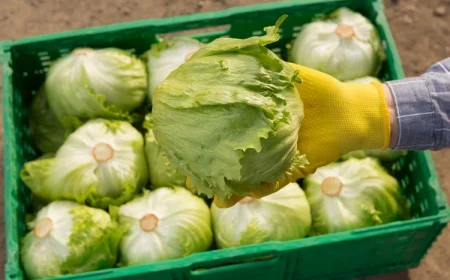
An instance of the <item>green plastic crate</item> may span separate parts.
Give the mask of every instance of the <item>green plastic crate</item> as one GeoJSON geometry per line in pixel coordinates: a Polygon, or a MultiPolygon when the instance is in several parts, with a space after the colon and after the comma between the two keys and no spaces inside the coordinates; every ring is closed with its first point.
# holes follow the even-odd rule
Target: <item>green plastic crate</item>
{"type": "MultiPolygon", "coordinates": [[[[346,6],[362,13],[377,25],[389,58],[382,68],[382,79],[398,79],[404,76],[397,50],[385,17],[381,0],[305,0],[300,2],[283,2],[241,7],[215,12],[187,15],[170,18],[144,20],[21,39],[17,41],[6,41],[1,44],[1,55],[3,71],[4,162],[5,166],[5,221],[7,257],[5,279],[24,279],[19,257],[20,238],[25,234],[25,215],[30,206],[29,192],[20,180],[19,174],[23,163],[36,157],[27,125],[27,109],[34,94],[43,81],[50,62],[80,46],[99,48],[115,46],[141,54],[161,36],[174,32],[189,30],[194,37],[204,42],[208,42],[220,36],[243,38],[262,34],[264,27],[273,24],[282,13],[290,15],[279,30],[283,39],[269,47],[283,57],[286,53],[285,45],[301,30],[301,25],[318,15],[330,12],[339,7],[346,6]],[[221,26],[219,31],[199,33],[198,28],[212,27],[221,26]]],[[[346,279],[401,270],[417,266],[449,220],[449,207],[440,186],[430,152],[410,152],[407,156],[386,167],[398,178],[407,197],[414,219],[380,226],[286,242],[273,242],[222,250],[216,250],[200,253],[181,259],[123,268],[118,268],[60,277],[54,279],[188,279],[248,279],[253,276],[259,279],[346,279]]]]}

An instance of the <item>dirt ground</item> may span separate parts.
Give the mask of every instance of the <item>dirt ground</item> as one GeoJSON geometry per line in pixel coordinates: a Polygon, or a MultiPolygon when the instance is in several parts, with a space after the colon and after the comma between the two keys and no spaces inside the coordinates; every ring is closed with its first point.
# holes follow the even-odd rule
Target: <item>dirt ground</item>
{"type": "MultiPolygon", "coordinates": [[[[270,1],[244,0],[165,0],[140,1],[122,0],[79,0],[75,1],[63,0],[0,0],[0,40],[11,39],[16,39],[26,36],[69,30],[79,28],[140,19],[165,17],[197,12],[218,10],[233,6],[270,1]]],[[[450,56],[450,0],[385,0],[386,13],[400,53],[407,76],[412,76],[420,74],[433,63],[439,60],[450,56]]],[[[450,280],[450,229],[448,228],[434,245],[420,267],[412,270],[380,277],[364,278],[374,280],[450,280]]],[[[442,185],[450,198],[450,149],[433,153],[442,185]]],[[[4,250],[3,196],[0,196],[1,205],[0,214],[1,219],[0,228],[0,278],[3,278],[4,250]]],[[[0,168],[3,177],[3,159],[1,159],[0,168]]],[[[0,139],[2,143],[3,132],[0,128],[0,139]]]]}

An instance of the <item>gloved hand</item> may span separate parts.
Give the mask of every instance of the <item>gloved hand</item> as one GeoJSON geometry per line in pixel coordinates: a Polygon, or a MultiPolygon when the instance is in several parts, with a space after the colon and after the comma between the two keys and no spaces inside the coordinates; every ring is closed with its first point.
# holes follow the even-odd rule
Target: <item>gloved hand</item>
{"type": "Polygon", "coordinates": [[[384,149],[388,148],[390,140],[390,117],[385,92],[381,83],[375,82],[368,84],[353,84],[341,82],[329,75],[312,69],[294,64],[289,64],[295,69],[300,71],[299,75],[302,79],[303,83],[295,83],[304,105],[305,115],[299,132],[298,147],[300,152],[305,154],[310,163],[302,170],[302,177],[315,172],[317,168],[338,160],[341,156],[349,152],[357,150],[384,149]]]}
{"type": "MultiPolygon", "coordinates": [[[[384,90],[381,84],[377,82],[369,84],[351,84],[341,82],[329,75],[312,69],[294,64],[289,64],[298,71],[303,82],[295,84],[297,88],[304,105],[304,117],[299,131],[298,148],[301,153],[305,154],[310,164],[288,178],[275,184],[265,184],[250,194],[254,197],[259,198],[275,192],[287,184],[314,172],[317,168],[338,160],[343,155],[354,150],[379,149],[385,149],[389,146],[390,134],[390,118],[384,90]]],[[[214,202],[218,207],[230,207],[244,197],[235,196],[223,201],[215,197],[214,202]]],[[[193,188],[188,179],[187,186],[193,188]]]]}

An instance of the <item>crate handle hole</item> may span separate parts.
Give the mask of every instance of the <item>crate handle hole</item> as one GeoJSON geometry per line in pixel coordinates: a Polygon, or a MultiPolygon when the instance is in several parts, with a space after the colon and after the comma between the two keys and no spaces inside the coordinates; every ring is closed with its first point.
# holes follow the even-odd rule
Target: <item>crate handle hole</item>
{"type": "Polygon", "coordinates": [[[277,256],[274,254],[268,254],[270,255],[266,255],[258,257],[227,261],[218,264],[216,263],[207,264],[201,265],[192,269],[190,273],[197,274],[203,273],[205,272],[230,266],[236,266],[245,264],[256,265],[261,266],[266,265],[267,262],[272,262],[276,260],[277,256]]]}

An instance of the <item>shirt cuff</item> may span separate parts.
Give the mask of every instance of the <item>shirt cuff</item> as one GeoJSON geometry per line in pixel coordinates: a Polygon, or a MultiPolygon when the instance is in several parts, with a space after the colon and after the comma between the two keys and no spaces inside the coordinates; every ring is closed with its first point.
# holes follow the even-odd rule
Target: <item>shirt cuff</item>
{"type": "Polygon", "coordinates": [[[398,140],[394,149],[403,149],[424,150],[433,148],[435,140],[435,112],[431,97],[425,81],[421,78],[408,78],[395,81],[386,82],[392,94],[396,109],[398,128],[398,140]]]}

